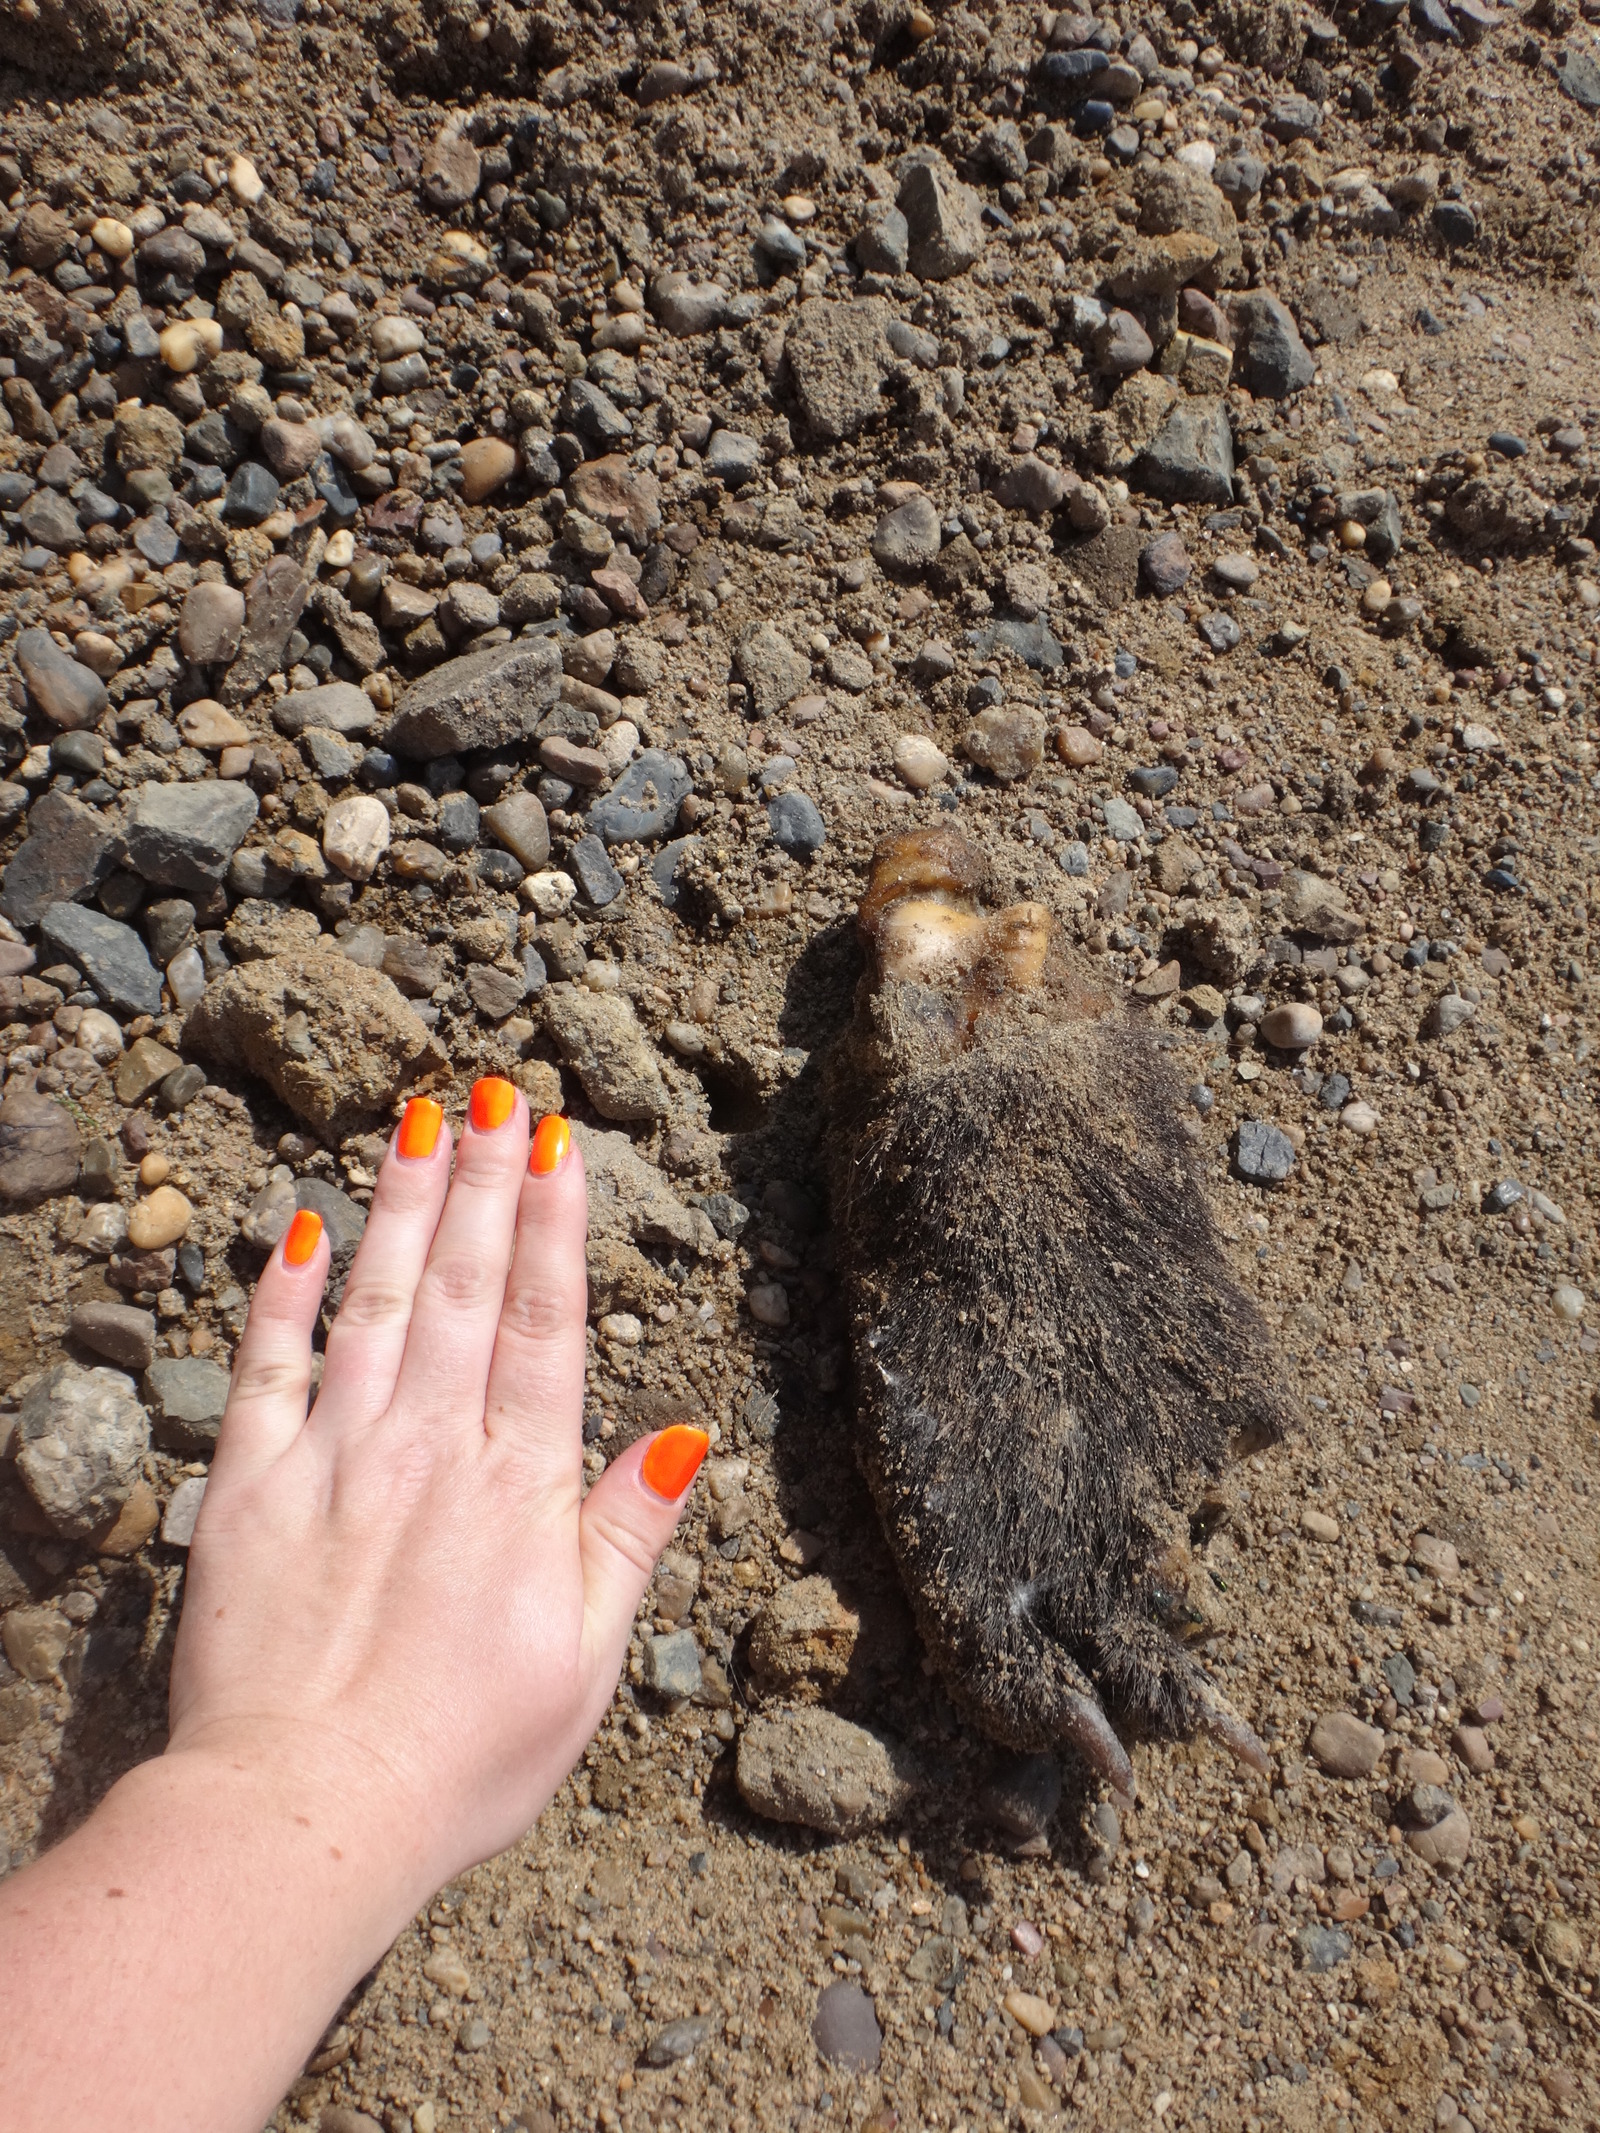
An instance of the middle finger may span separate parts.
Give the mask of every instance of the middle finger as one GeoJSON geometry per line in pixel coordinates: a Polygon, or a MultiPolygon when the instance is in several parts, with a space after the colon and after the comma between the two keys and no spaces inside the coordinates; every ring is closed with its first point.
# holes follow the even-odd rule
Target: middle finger
{"type": "Polygon", "coordinates": [[[455,1174],[417,1292],[396,1389],[397,1400],[411,1415],[467,1417],[481,1431],[487,1379],[510,1266],[519,1197],[528,1158],[529,1126],[526,1102],[512,1084],[495,1076],[475,1083],[457,1153],[455,1174]]]}

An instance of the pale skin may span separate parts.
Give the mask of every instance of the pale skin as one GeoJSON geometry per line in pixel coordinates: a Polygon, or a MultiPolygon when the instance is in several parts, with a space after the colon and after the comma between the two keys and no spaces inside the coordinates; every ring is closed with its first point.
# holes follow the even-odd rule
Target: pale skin
{"type": "Polygon", "coordinates": [[[638,1602],[675,1524],[693,1468],[664,1496],[641,1473],[651,1445],[636,1443],[585,1496],[580,1426],[585,1352],[585,1182],[575,1145],[547,1175],[529,1174],[529,1116],[522,1097],[491,1130],[467,1123],[453,1157],[448,1129],[422,1158],[390,1151],[332,1333],[319,1397],[307,1416],[313,1334],[329,1261],[325,1237],[301,1266],[275,1248],[257,1289],[188,1566],[166,1753],[123,1777],[80,1830],[0,1888],[0,2094],[7,2133],[114,2124],[136,2133],[259,2133],[346,1994],[440,1885],[523,1836],[579,1757],[613,1694],[638,1602]]]}

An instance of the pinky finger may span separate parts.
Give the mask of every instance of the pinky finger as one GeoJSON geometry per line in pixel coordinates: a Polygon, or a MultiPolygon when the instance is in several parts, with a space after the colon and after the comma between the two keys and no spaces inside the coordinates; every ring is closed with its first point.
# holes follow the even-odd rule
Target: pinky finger
{"type": "Polygon", "coordinates": [[[305,1422],[311,1378],[311,1339],[329,1269],[330,1253],[320,1217],[308,1210],[298,1211],[262,1273],[237,1355],[217,1449],[216,1463],[227,1468],[258,1468],[272,1463],[296,1440],[305,1422]]]}

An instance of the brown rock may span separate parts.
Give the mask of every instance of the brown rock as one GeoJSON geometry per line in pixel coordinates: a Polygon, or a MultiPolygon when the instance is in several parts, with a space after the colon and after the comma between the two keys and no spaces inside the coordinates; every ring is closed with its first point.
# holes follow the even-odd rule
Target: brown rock
{"type": "Polygon", "coordinates": [[[844,1605],[829,1578],[814,1575],[782,1587],[757,1618],[751,1632],[749,1655],[752,1676],[764,1695],[783,1695],[803,1702],[828,1698],[845,1681],[860,1632],[860,1616],[844,1605]]]}
{"type": "Polygon", "coordinates": [[[26,1087],[14,1087],[0,1103],[0,1209],[28,1206],[71,1189],[77,1180],[83,1146],[78,1127],[67,1106],[26,1087]]]}
{"type": "Polygon", "coordinates": [[[69,1336],[125,1371],[136,1373],[148,1367],[154,1356],[156,1325],[153,1313],[129,1305],[97,1300],[79,1304],[70,1315],[69,1336]]]}
{"type": "Polygon", "coordinates": [[[1324,1715],[1317,1720],[1310,1737],[1310,1751],[1325,1772],[1338,1777],[1356,1779],[1370,1776],[1375,1769],[1383,1749],[1383,1735],[1346,1712],[1332,1712],[1324,1715]]]}
{"type": "Polygon", "coordinates": [[[94,1538],[92,1544],[97,1554],[124,1557],[135,1554],[153,1534],[160,1520],[160,1505],[149,1483],[141,1476],[132,1483],[127,1499],[111,1524],[94,1538]]]}
{"type": "Polygon", "coordinates": [[[1471,1828],[1467,1815],[1457,1807],[1427,1829],[1414,1829],[1407,1832],[1406,1843],[1414,1854],[1428,1864],[1452,1869],[1463,1864],[1471,1851],[1471,1828]]]}
{"type": "Polygon", "coordinates": [[[443,1051],[388,978],[357,965],[332,949],[314,949],[238,966],[210,986],[190,1014],[185,1031],[185,1046],[204,1058],[246,1069],[263,1079],[297,1115],[322,1134],[334,1139],[386,1116],[400,1092],[449,1065],[443,1051]]]}
{"type": "Polygon", "coordinates": [[[138,1251],[159,1251],[180,1241],[187,1233],[194,1212],[186,1196],[174,1186],[162,1184],[138,1202],[129,1217],[128,1241],[138,1251]]]}
{"type": "Polygon", "coordinates": [[[576,508],[608,527],[613,534],[624,533],[637,544],[657,532],[661,526],[660,489],[656,476],[617,454],[609,454],[578,466],[568,480],[567,491],[576,508]]]}
{"type": "Polygon", "coordinates": [[[479,151],[468,136],[452,125],[447,125],[435,138],[423,157],[419,178],[419,189],[427,202],[439,211],[449,212],[465,206],[476,194],[481,177],[482,162],[479,151]]]}
{"type": "Polygon", "coordinates": [[[468,504],[480,503],[499,489],[510,479],[516,468],[516,452],[510,443],[501,438],[489,437],[473,439],[463,449],[461,455],[462,479],[461,494],[468,504]]]}
{"type": "Polygon", "coordinates": [[[1454,1730],[1451,1737],[1451,1747],[1466,1767],[1473,1775],[1486,1776],[1495,1769],[1495,1757],[1486,1735],[1480,1727],[1462,1724],[1454,1730]]]}

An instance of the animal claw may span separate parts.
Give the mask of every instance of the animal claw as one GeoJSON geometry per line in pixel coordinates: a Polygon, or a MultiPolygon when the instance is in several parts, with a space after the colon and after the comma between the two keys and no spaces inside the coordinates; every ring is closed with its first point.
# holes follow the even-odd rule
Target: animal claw
{"type": "Polygon", "coordinates": [[[1081,1696],[1068,1699],[1063,1735],[1096,1773],[1112,1787],[1121,1805],[1130,1809],[1137,1800],[1137,1786],[1131,1762],[1124,1747],[1098,1703],[1081,1696]]]}
{"type": "Polygon", "coordinates": [[[1210,1733],[1232,1752],[1237,1759],[1264,1775],[1270,1773],[1272,1764],[1268,1751],[1253,1730],[1216,1690],[1208,1688],[1203,1699],[1202,1722],[1210,1733]]]}

